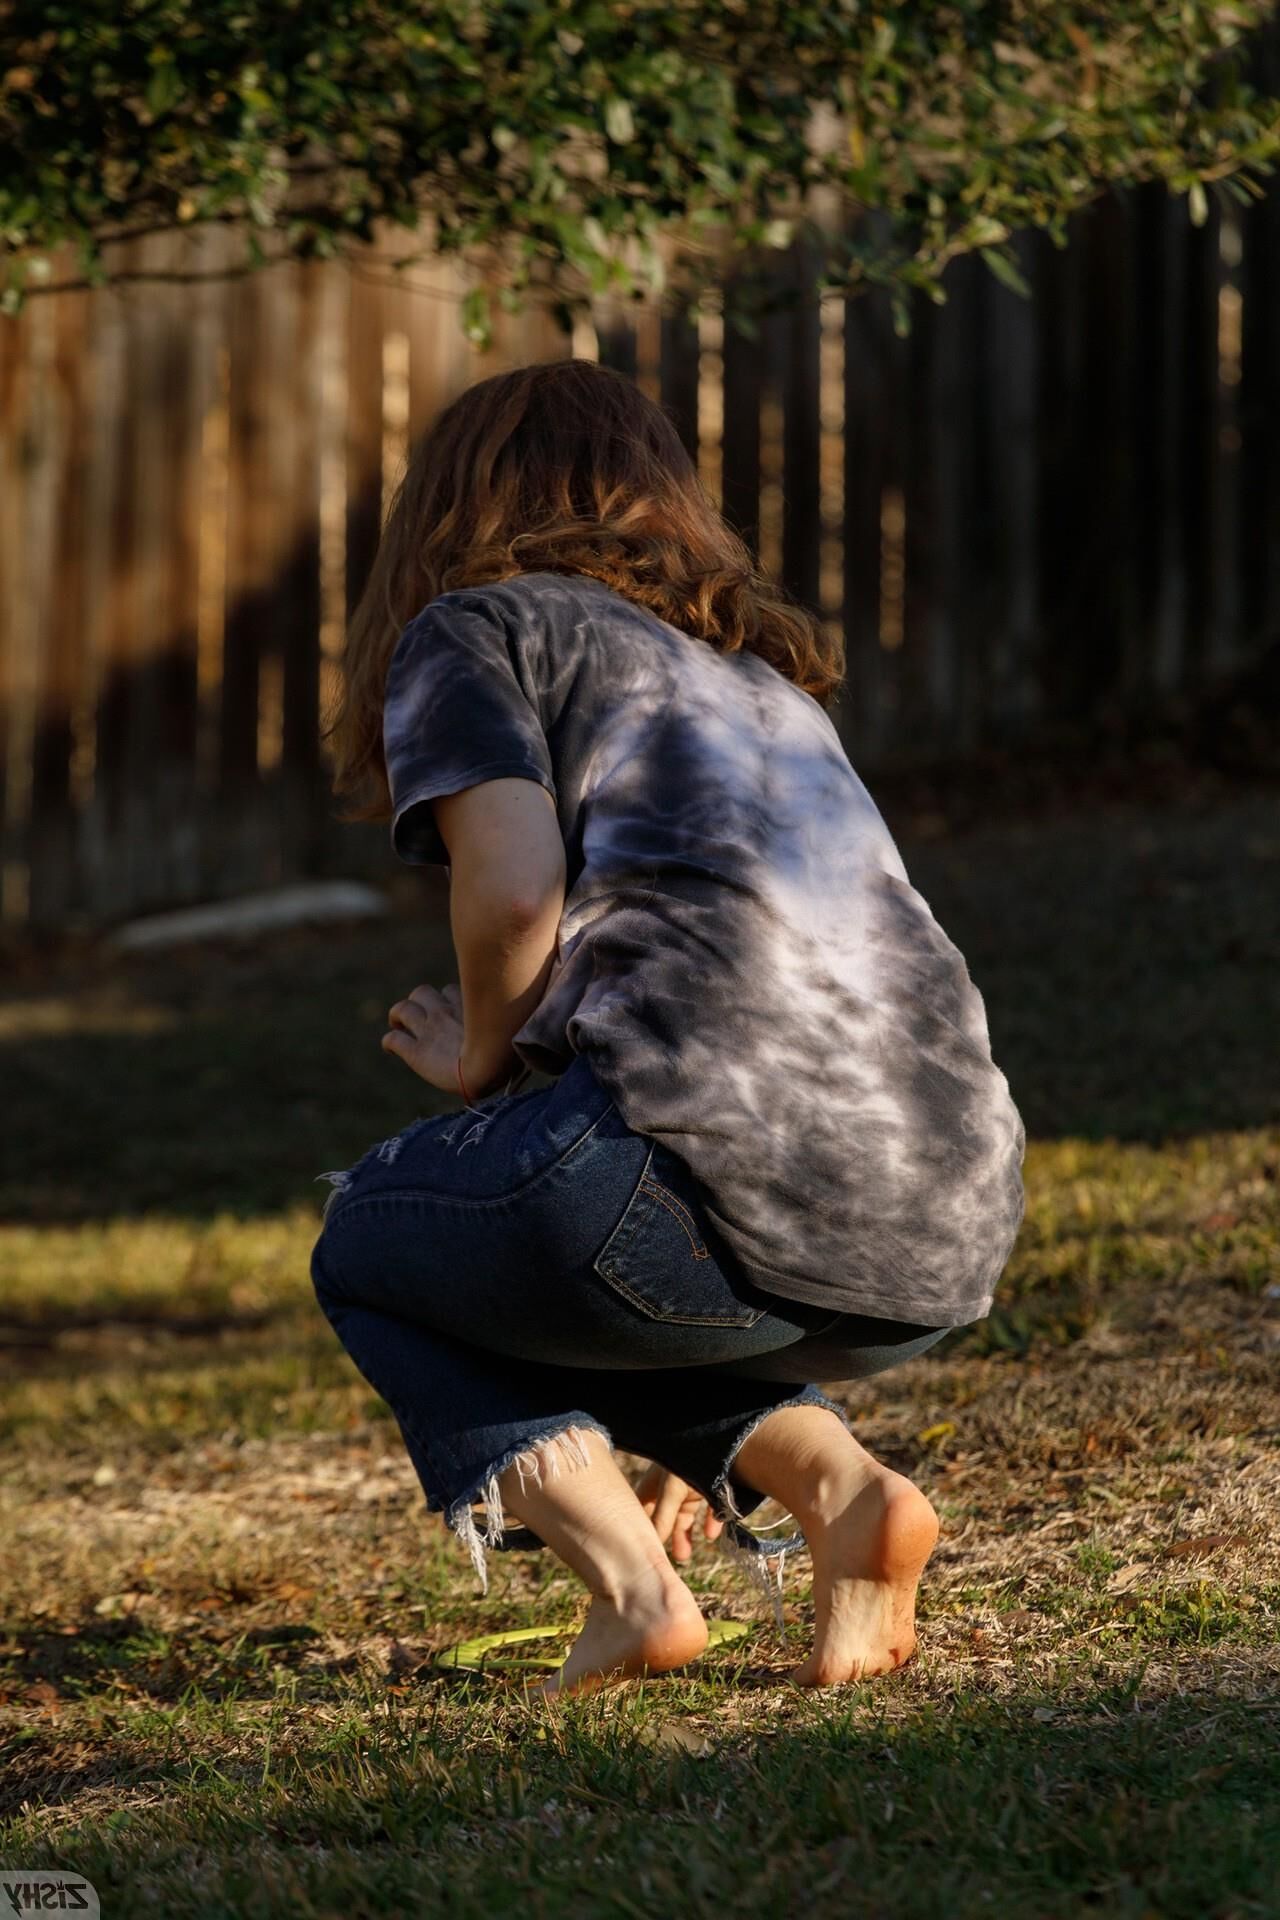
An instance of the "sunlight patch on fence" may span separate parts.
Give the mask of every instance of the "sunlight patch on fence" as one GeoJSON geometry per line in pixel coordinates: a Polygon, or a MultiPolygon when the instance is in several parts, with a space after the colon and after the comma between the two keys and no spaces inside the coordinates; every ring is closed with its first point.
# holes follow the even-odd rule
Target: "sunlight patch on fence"
{"type": "Polygon", "coordinates": [[[229,408],[230,358],[225,344],[215,349],[210,396],[202,418],[200,448],[201,482],[197,575],[197,693],[199,713],[199,765],[206,779],[213,773],[217,756],[216,701],[221,682],[225,615],[227,512],[229,484],[229,408]]]}
{"type": "Polygon", "coordinates": [[[844,590],[845,456],[845,300],[827,295],[820,304],[819,393],[819,507],[821,522],[819,577],[819,609],[828,628],[840,632],[844,590]]]}
{"type": "Polygon", "coordinates": [[[403,476],[409,449],[410,395],[410,339],[406,332],[392,331],[384,337],[382,349],[382,518],[384,523],[395,493],[403,476]]]}
{"type": "Polygon", "coordinates": [[[767,366],[760,407],[759,559],[765,571],[776,576],[780,574],[782,565],[784,498],[784,408],[775,377],[770,379],[771,370],[767,366]]]}
{"type": "Polygon", "coordinates": [[[723,497],[723,433],[724,429],[723,362],[724,323],[721,310],[709,303],[697,322],[697,423],[699,476],[711,499],[719,506],[723,497]]]}
{"type": "Polygon", "coordinates": [[[320,369],[318,562],[320,599],[318,705],[322,724],[331,709],[338,690],[339,662],[344,640],[346,620],[346,564],[345,541],[348,502],[345,433],[347,393],[346,343],[341,302],[342,280],[335,271],[324,276],[321,292],[322,311],[320,369]]]}
{"type": "Polygon", "coordinates": [[[661,403],[662,392],[661,315],[656,305],[648,305],[635,317],[636,355],[636,383],[647,398],[656,403],[661,403]]]}
{"type": "Polygon", "coordinates": [[[897,486],[890,486],[883,491],[880,515],[880,575],[879,642],[884,651],[894,651],[902,646],[905,638],[906,548],[906,511],[903,490],[897,486]]]}
{"type": "Polygon", "coordinates": [[[591,316],[580,312],[574,316],[571,341],[573,357],[591,361],[599,361],[599,339],[595,324],[591,316]]]}

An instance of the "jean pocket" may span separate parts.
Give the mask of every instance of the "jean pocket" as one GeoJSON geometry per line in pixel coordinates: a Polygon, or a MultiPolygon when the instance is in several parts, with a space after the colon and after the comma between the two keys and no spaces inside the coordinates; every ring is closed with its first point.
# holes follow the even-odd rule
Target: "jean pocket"
{"type": "Polygon", "coordinates": [[[624,1213],[592,1264],[598,1276],[649,1319],[675,1324],[743,1329],[753,1327],[768,1310],[745,1299],[718,1259],[701,1212],[693,1177],[674,1154],[655,1141],[649,1148],[639,1179],[624,1213]]]}

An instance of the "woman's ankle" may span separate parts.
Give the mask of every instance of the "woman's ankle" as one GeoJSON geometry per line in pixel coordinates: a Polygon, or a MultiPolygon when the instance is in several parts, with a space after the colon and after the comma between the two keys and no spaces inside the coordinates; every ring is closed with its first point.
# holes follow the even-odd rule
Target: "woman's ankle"
{"type": "Polygon", "coordinates": [[[735,1473],[749,1486],[784,1505],[802,1525],[828,1525],[844,1511],[860,1489],[887,1472],[850,1433],[837,1414],[826,1408],[807,1405],[781,1408],[751,1434],[736,1456],[735,1473]]]}
{"type": "Polygon", "coordinates": [[[680,1607],[690,1596],[683,1580],[659,1547],[659,1558],[601,1569],[600,1577],[587,1583],[591,1593],[621,1613],[664,1611],[680,1607]]]}
{"type": "Polygon", "coordinates": [[[541,1471],[546,1444],[532,1451],[533,1461],[514,1464],[498,1479],[504,1509],[539,1536],[577,1574],[592,1595],[621,1611],[658,1609],[682,1585],[634,1491],[614,1461],[607,1438],[591,1431],[583,1432],[581,1450],[558,1471],[541,1471]]]}

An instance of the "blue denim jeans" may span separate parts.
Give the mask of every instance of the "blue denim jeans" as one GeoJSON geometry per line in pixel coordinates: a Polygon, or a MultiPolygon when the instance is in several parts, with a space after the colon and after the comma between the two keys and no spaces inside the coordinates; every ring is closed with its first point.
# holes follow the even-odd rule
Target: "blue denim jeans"
{"type": "Polygon", "coordinates": [[[629,1129],[582,1054],[553,1085],[422,1120],[368,1150],[351,1170],[336,1174],[311,1268],[318,1299],[345,1348],[397,1419],[429,1506],[468,1544],[483,1586],[485,1545],[505,1545],[497,1478],[512,1464],[522,1474],[581,1452],[580,1432],[595,1429],[623,1450],[659,1462],[703,1493],[740,1549],[758,1546],[742,1523],[764,1496],[734,1475],[735,1456],[753,1429],[781,1405],[818,1404],[840,1411],[811,1381],[861,1378],[923,1351],[948,1331],[831,1312],[760,1292],[748,1284],[705,1215],[698,1187],[682,1161],[660,1141],[629,1129]],[[472,1511],[484,1504],[483,1536],[472,1511]]]}

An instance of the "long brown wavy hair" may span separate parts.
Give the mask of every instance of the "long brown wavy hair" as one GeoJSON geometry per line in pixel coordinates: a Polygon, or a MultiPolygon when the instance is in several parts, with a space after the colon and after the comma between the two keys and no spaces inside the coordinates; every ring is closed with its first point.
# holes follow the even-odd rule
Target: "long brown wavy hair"
{"type": "Polygon", "coordinates": [[[447,406],[415,449],[392,505],[366,589],[350,621],[338,698],[324,734],[333,745],[335,790],[353,797],[346,818],[382,820],[391,812],[381,735],[384,693],[390,659],[402,629],[424,605],[442,592],[541,571],[586,574],[722,652],[754,651],[825,707],[844,677],[843,643],[761,573],[746,546],[716,511],[670,418],[626,377],[588,360],[564,359],[524,367],[477,382],[447,406]]]}

